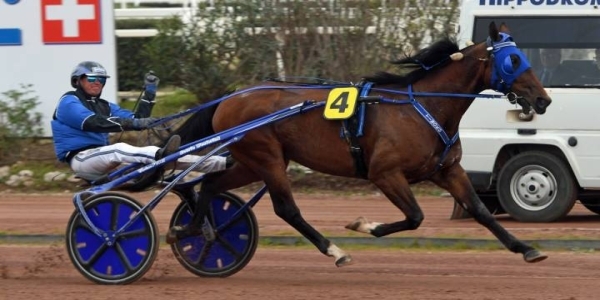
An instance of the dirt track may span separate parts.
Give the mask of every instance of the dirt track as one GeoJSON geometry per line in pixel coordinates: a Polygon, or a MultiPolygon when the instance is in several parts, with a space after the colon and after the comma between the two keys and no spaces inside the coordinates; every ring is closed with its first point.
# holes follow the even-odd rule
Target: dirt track
{"type": "MultiPolygon", "coordinates": [[[[78,273],[67,257],[64,247],[60,245],[45,246],[0,245],[0,299],[161,299],[187,297],[230,299],[319,299],[334,297],[340,299],[559,299],[563,300],[596,299],[600,291],[597,281],[600,276],[600,257],[595,252],[548,252],[550,259],[533,265],[523,262],[522,258],[507,251],[472,251],[468,252],[400,250],[347,250],[356,261],[355,265],[337,269],[332,260],[311,247],[280,249],[260,246],[250,264],[234,276],[223,279],[208,279],[194,276],[178,264],[166,246],[162,244],[158,259],[142,280],[127,286],[99,286],[88,281],[78,273]]],[[[380,195],[364,196],[297,195],[297,200],[305,218],[327,236],[350,236],[343,226],[360,215],[374,221],[385,222],[399,220],[403,216],[380,195]]],[[[73,208],[70,194],[48,195],[17,195],[1,194],[0,199],[0,232],[16,234],[62,234],[73,208]]],[[[565,237],[597,240],[600,217],[588,212],[582,207],[577,207],[563,222],[548,224],[526,224],[515,222],[505,217],[498,217],[501,223],[520,239],[552,239],[565,237]]],[[[422,227],[415,231],[394,236],[493,238],[491,234],[471,220],[449,221],[452,202],[449,198],[424,197],[419,199],[426,217],[422,227]]],[[[261,235],[296,235],[295,231],[276,217],[268,200],[263,198],[254,209],[260,226],[261,235]]],[[[161,233],[165,232],[173,208],[179,201],[170,195],[153,211],[161,233]]],[[[141,200],[148,200],[151,194],[143,193],[134,196],[141,200]]]]}

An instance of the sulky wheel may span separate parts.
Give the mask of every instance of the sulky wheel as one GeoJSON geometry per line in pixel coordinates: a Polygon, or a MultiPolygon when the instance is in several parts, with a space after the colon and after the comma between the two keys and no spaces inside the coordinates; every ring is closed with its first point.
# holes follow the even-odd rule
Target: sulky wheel
{"type": "MultiPolygon", "coordinates": [[[[237,216],[233,217],[245,203],[242,199],[231,193],[222,193],[211,200],[210,218],[212,225],[216,230],[216,240],[207,243],[203,235],[185,238],[171,245],[174,254],[178,261],[189,271],[199,276],[206,277],[226,277],[234,274],[246,266],[255,253],[258,241],[258,225],[254,214],[250,208],[242,212],[237,216]]],[[[175,210],[170,222],[170,226],[189,224],[191,220],[191,214],[185,201],[182,201],[175,210]]]]}
{"type": "Polygon", "coordinates": [[[127,284],[135,281],[140,278],[150,269],[157,255],[159,238],[156,222],[148,210],[144,211],[136,220],[121,232],[110,242],[105,239],[104,235],[110,236],[128,222],[143,206],[131,197],[118,193],[111,192],[96,194],[83,201],[84,208],[91,222],[99,229],[101,236],[97,235],[88,225],[78,210],[73,213],[68,223],[66,233],[66,246],[68,254],[73,264],[80,273],[88,279],[98,284],[127,284]]]}

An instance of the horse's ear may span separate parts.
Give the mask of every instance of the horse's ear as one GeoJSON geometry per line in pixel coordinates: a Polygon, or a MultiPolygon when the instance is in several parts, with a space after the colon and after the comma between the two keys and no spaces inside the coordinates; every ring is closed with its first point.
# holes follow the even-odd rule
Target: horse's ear
{"type": "Polygon", "coordinates": [[[507,34],[510,34],[510,30],[507,25],[503,22],[500,26],[499,31],[507,34]]]}
{"type": "Polygon", "coordinates": [[[499,41],[500,39],[499,32],[495,22],[492,21],[489,26],[489,37],[490,37],[492,41],[499,41]]]}

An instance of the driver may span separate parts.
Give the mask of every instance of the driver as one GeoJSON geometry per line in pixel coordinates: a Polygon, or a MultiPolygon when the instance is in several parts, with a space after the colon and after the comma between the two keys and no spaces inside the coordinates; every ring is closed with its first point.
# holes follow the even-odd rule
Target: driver
{"type": "MultiPolygon", "coordinates": [[[[145,88],[143,96],[135,112],[120,107],[101,98],[101,93],[109,77],[103,66],[96,62],[90,61],[85,61],[78,64],[71,73],[70,80],[71,86],[76,90],[67,92],[61,97],[55,110],[51,124],[55,153],[58,160],[62,162],[68,163],[77,176],[90,181],[97,180],[113,170],[123,163],[134,163],[149,164],[177,151],[180,146],[180,137],[175,135],[170,138],[162,149],[156,146],[137,147],[121,142],[109,145],[109,133],[136,130],[141,130],[149,128],[158,119],[149,117],[153,107],[159,78],[150,73],[145,76],[145,88]]],[[[209,158],[196,169],[206,173],[226,168],[226,157],[214,156],[209,158]]],[[[165,166],[166,169],[174,166],[165,166]]]]}

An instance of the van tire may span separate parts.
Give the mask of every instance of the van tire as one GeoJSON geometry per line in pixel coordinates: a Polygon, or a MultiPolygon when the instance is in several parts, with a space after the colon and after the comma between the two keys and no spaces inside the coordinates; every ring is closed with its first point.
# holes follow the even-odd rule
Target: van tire
{"type": "Polygon", "coordinates": [[[506,212],[515,219],[522,222],[551,222],[561,219],[570,212],[577,198],[577,187],[571,171],[562,159],[546,152],[536,151],[527,151],[510,158],[500,171],[497,182],[497,190],[500,203],[506,212]]]}

